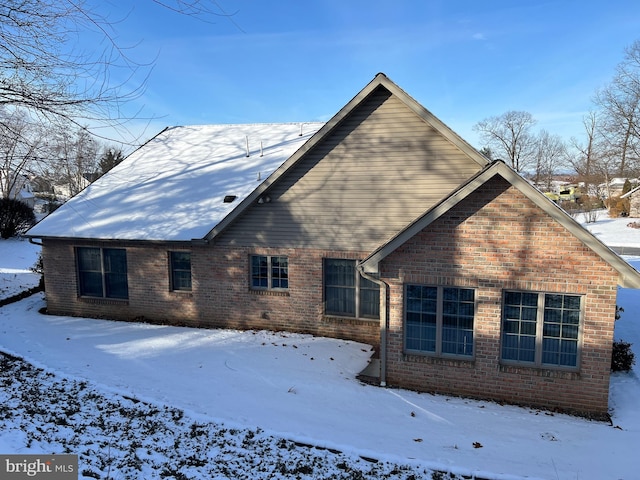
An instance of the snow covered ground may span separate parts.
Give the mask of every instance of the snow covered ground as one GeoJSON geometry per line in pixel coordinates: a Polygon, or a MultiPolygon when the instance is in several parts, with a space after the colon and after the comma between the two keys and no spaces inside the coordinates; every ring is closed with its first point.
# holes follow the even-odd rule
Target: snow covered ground
{"type": "MultiPolygon", "coordinates": [[[[354,378],[367,362],[371,347],[353,342],[284,333],[208,330],[41,315],[44,299],[41,294],[0,308],[0,350],[14,357],[0,357],[0,453],[77,453],[80,458],[80,478],[148,479],[155,478],[195,479],[274,478],[440,478],[438,471],[453,472],[457,476],[503,479],[635,479],[640,475],[636,449],[640,442],[640,381],[636,372],[612,375],[610,401],[612,425],[532,409],[363,385],[354,378]]],[[[28,270],[37,257],[37,248],[24,240],[0,240],[0,299],[37,284],[38,279],[28,270]]],[[[637,358],[640,352],[640,291],[620,289],[618,302],[625,310],[616,327],[616,338],[632,342],[637,358]]],[[[586,226],[610,246],[640,246],[640,231],[626,226],[630,219],[602,219],[586,226]]],[[[625,257],[635,267],[640,269],[640,257],[625,257]]]]}
{"type": "Polygon", "coordinates": [[[29,269],[34,266],[38,258],[40,247],[29,243],[27,239],[19,239],[13,238],[6,240],[0,239],[0,300],[11,297],[31,288],[38,284],[38,276],[29,269]]]}

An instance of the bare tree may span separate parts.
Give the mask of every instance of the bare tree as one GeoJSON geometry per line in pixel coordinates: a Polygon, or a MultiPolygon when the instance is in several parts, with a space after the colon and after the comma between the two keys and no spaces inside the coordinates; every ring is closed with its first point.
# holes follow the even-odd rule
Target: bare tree
{"type": "Polygon", "coordinates": [[[503,154],[505,159],[516,171],[520,172],[529,167],[533,159],[535,139],[530,130],[536,122],[530,113],[522,111],[509,111],[501,115],[487,118],[474,125],[473,129],[480,133],[482,139],[485,143],[484,147],[490,149],[498,159],[503,154]]]}
{"type": "Polygon", "coordinates": [[[609,156],[617,158],[617,175],[622,176],[636,175],[640,169],[640,41],[636,41],[633,45],[626,49],[622,62],[617,66],[615,75],[611,83],[596,94],[595,101],[602,111],[603,120],[602,125],[602,133],[609,152],[609,156]]]}
{"type": "MultiPolygon", "coordinates": [[[[1,139],[0,152],[2,172],[12,172],[2,176],[1,194],[5,195],[29,168],[34,157],[39,159],[38,169],[52,174],[63,170],[75,191],[82,182],[76,175],[87,167],[76,163],[87,156],[75,156],[75,164],[69,164],[72,154],[64,153],[67,141],[60,141],[60,131],[56,142],[41,143],[39,136],[30,134],[35,129],[54,129],[63,123],[68,131],[82,131],[80,136],[87,145],[88,134],[87,125],[91,125],[93,134],[106,126],[127,133],[126,124],[132,117],[123,113],[123,105],[143,94],[153,62],[138,61],[131,56],[135,50],[130,46],[118,44],[116,28],[119,22],[126,22],[126,12],[118,19],[107,18],[98,13],[96,4],[82,0],[6,0],[0,4],[0,119],[1,139]],[[103,45],[104,49],[85,49],[78,43],[83,32],[91,32],[100,38],[95,45],[103,45]],[[35,154],[34,150],[46,148],[48,144],[53,149],[35,154]],[[46,166],[48,160],[55,160],[55,164],[46,166]],[[123,71],[125,80],[113,82],[115,78],[123,78],[123,71]],[[64,157],[66,165],[59,163],[64,157]]],[[[233,22],[232,16],[223,11],[217,0],[152,0],[161,7],[208,22],[214,16],[223,16],[233,22]]],[[[76,145],[72,148],[86,153],[86,148],[76,145]]],[[[138,142],[134,135],[128,135],[132,144],[138,142]]]]}
{"type": "Polygon", "coordinates": [[[611,182],[619,165],[619,160],[615,155],[609,154],[603,154],[595,164],[595,174],[603,179],[604,191],[598,193],[600,197],[612,198],[611,182]]]}
{"type": "MultiPolygon", "coordinates": [[[[132,47],[116,43],[115,25],[127,18],[111,19],[103,17],[91,3],[78,0],[6,0],[0,4],[0,106],[25,108],[34,120],[74,122],[78,127],[90,122],[102,126],[123,126],[127,118],[120,109],[126,102],[141,95],[153,62],[140,62],[131,57],[132,47]],[[78,32],[90,31],[102,37],[103,50],[87,53],[78,46],[78,32]],[[114,83],[113,78],[121,78],[121,72],[127,72],[125,81],[114,83]],[[117,70],[119,75],[111,75],[117,70]]],[[[195,16],[205,20],[212,15],[230,16],[223,11],[216,0],[153,0],[156,4],[182,14],[195,16]]]]}
{"type": "MultiPolygon", "coordinates": [[[[575,153],[569,156],[569,163],[575,171],[580,179],[585,183],[587,192],[591,192],[591,186],[604,180],[597,172],[601,172],[602,168],[598,164],[600,160],[604,156],[601,137],[599,133],[599,116],[595,111],[591,111],[583,117],[583,124],[586,140],[582,142],[574,137],[571,137],[570,144],[575,153]]],[[[608,172],[606,176],[611,176],[614,172],[608,172]]]]}
{"type": "Polygon", "coordinates": [[[142,92],[143,85],[130,85],[109,83],[109,69],[115,67],[126,67],[132,78],[140,67],[139,63],[132,62],[116,44],[111,42],[108,49],[93,55],[81,53],[73,44],[79,30],[89,29],[98,30],[108,39],[113,39],[113,33],[108,22],[87,8],[84,3],[70,0],[7,0],[0,5],[0,105],[23,108],[28,111],[34,120],[47,121],[64,119],[78,123],[81,118],[117,123],[121,116],[119,110],[121,102],[133,98],[142,92]]]}
{"type": "Polygon", "coordinates": [[[27,115],[23,110],[17,109],[11,111],[0,107],[0,198],[16,198],[24,183],[25,174],[29,171],[30,166],[37,156],[37,151],[40,145],[41,136],[36,126],[29,119],[27,115]]]}
{"type": "Polygon", "coordinates": [[[535,167],[534,182],[538,184],[545,182],[547,189],[550,189],[554,174],[556,174],[561,165],[566,158],[566,146],[560,135],[551,135],[547,130],[541,130],[538,135],[535,142],[535,151],[534,155],[535,161],[535,167]]]}
{"type": "Polygon", "coordinates": [[[48,134],[50,138],[48,148],[52,157],[43,162],[42,175],[52,184],[62,187],[66,195],[72,196],[77,194],[98,176],[98,152],[102,146],[86,130],[81,128],[74,130],[64,127],[60,127],[48,134]]]}

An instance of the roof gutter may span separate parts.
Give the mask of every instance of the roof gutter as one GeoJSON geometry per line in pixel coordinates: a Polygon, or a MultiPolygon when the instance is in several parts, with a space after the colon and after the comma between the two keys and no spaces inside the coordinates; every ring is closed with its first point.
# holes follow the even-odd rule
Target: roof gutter
{"type": "Polygon", "coordinates": [[[89,244],[93,243],[108,244],[114,243],[130,245],[144,244],[147,245],[168,245],[166,244],[187,246],[196,244],[200,245],[209,243],[205,239],[177,240],[142,239],[114,238],[102,238],[80,237],[69,237],[41,235],[27,235],[24,236],[28,238],[30,243],[37,245],[43,245],[34,239],[45,240],[50,240],[70,242],[77,244],[89,244]]]}
{"type": "Polygon", "coordinates": [[[387,304],[387,299],[389,287],[385,282],[365,272],[362,264],[358,261],[357,268],[358,272],[366,279],[378,285],[381,293],[380,298],[380,349],[379,353],[380,357],[380,377],[379,379],[381,387],[386,387],[386,374],[387,352],[387,335],[388,327],[387,304]]]}
{"type": "Polygon", "coordinates": [[[43,244],[42,242],[38,242],[33,239],[39,237],[33,237],[29,236],[28,239],[29,243],[39,246],[43,246],[43,244]]]}

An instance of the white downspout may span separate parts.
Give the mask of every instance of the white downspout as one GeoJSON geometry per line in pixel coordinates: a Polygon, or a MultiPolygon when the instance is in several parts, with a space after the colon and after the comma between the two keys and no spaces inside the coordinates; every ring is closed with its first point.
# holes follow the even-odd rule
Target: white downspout
{"type": "Polygon", "coordinates": [[[360,274],[365,278],[377,284],[380,288],[380,352],[380,387],[386,387],[386,382],[387,344],[387,319],[387,298],[389,286],[385,282],[366,273],[360,263],[358,263],[357,268],[360,274]]]}

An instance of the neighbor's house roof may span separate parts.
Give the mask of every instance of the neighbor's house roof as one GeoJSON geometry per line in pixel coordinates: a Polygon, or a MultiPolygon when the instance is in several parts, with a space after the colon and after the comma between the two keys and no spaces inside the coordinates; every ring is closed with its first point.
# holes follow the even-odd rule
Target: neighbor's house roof
{"type": "Polygon", "coordinates": [[[45,237],[95,239],[188,241],[203,238],[313,135],[324,123],[288,123],[272,124],[209,125],[167,128],[130,155],[126,159],[28,231],[27,236],[39,238],[45,237]],[[232,202],[224,203],[225,196],[236,196],[232,202]]]}
{"type": "Polygon", "coordinates": [[[637,192],[640,191],[640,186],[638,186],[636,187],[624,194],[619,197],[622,199],[627,198],[633,195],[637,192]]]}
{"type": "Polygon", "coordinates": [[[526,196],[588,247],[614,268],[619,274],[619,285],[626,288],[640,288],[640,274],[628,263],[570,216],[541,192],[503,162],[499,160],[493,162],[450,195],[429,210],[423,215],[410,224],[389,241],[377,249],[361,262],[361,266],[366,273],[379,273],[379,263],[403,244],[450,210],[461,201],[469,196],[488,181],[498,175],[502,177],[526,196]]]}
{"type": "MultiPolygon", "coordinates": [[[[35,198],[28,176],[11,170],[0,168],[0,184],[5,188],[10,187],[7,197],[20,200],[33,206],[35,198]]],[[[8,192],[2,192],[6,194],[8,192]]]]}

